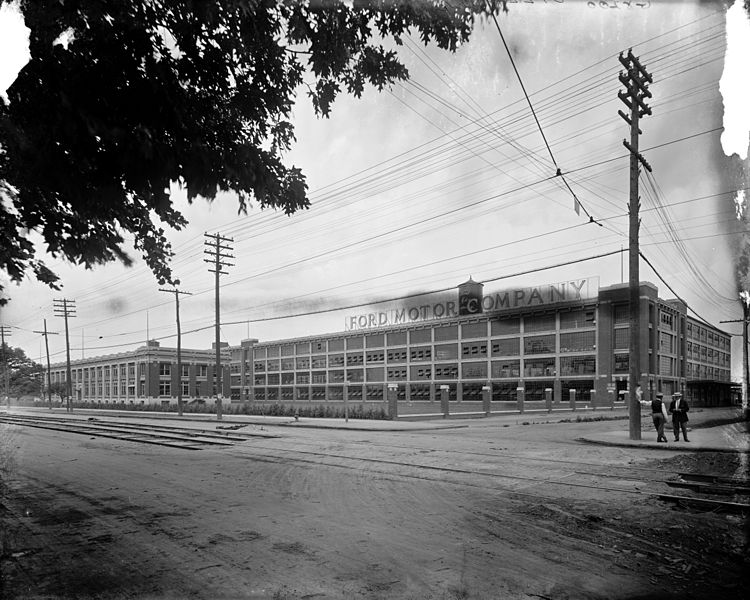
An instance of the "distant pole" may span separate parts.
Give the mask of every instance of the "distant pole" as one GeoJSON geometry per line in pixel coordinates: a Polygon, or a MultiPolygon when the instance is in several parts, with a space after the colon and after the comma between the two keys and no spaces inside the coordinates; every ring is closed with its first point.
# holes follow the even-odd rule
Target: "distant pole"
{"type": "Polygon", "coordinates": [[[6,350],[5,336],[11,337],[10,327],[4,326],[0,326],[0,342],[2,350],[5,376],[4,378],[5,382],[5,396],[10,406],[9,393],[9,367],[6,350]]]}
{"type": "Polygon", "coordinates": [[[43,331],[33,331],[36,333],[43,335],[45,340],[46,353],[47,367],[47,386],[49,409],[52,410],[51,380],[51,372],[49,350],[48,339],[48,335],[57,335],[57,332],[48,332],[47,330],[46,319],[44,319],[44,327],[43,331]]]}
{"type": "Polygon", "coordinates": [[[720,321],[720,323],[742,323],[743,331],[742,330],[743,349],[742,353],[743,369],[743,376],[741,393],[742,395],[742,405],[745,410],[750,404],[750,388],[750,365],[748,353],[748,327],[750,324],[750,306],[745,298],[741,298],[743,313],[743,319],[729,320],[720,321]]]}
{"type": "Polygon", "coordinates": [[[66,408],[67,412],[72,412],[72,404],[71,400],[72,394],[72,381],[70,359],[70,351],[69,334],[68,317],[76,317],[75,310],[75,301],[63,298],[62,300],[53,300],[55,315],[64,317],[65,323],[66,349],[66,393],[67,397],[66,408]]]}
{"type": "Polygon", "coordinates": [[[204,258],[204,262],[211,264],[215,267],[208,272],[215,272],[215,384],[217,420],[222,420],[221,354],[220,347],[220,274],[228,274],[221,268],[227,266],[233,266],[233,263],[228,263],[223,259],[234,258],[233,255],[224,253],[223,251],[232,251],[232,247],[221,243],[223,242],[233,243],[233,239],[224,237],[219,234],[211,234],[205,233],[205,248],[204,253],[212,257],[211,259],[204,258]]]}
{"type": "MultiPolygon", "coordinates": [[[[183,416],[182,381],[181,341],[180,315],[179,304],[179,294],[193,295],[190,292],[180,291],[176,287],[172,290],[159,288],[161,292],[174,293],[176,305],[177,346],[177,361],[178,383],[177,397],[178,401],[178,415],[183,416]]],[[[179,280],[175,280],[175,285],[179,285],[179,280]]]]}
{"type": "Polygon", "coordinates": [[[640,224],[639,210],[640,204],[638,181],[640,171],[639,162],[651,172],[651,167],[638,151],[639,133],[639,118],[651,114],[651,110],[643,101],[652,96],[645,83],[652,83],[652,78],[632,53],[632,48],[624,58],[621,53],[618,60],[627,70],[627,74],[619,73],[619,80],[626,87],[627,93],[618,90],[618,96],[630,110],[630,117],[621,111],[617,113],[630,125],[631,141],[623,140],[623,144],[630,152],[630,200],[628,205],[629,215],[629,379],[628,387],[629,405],[629,432],[631,440],[641,440],[641,413],[636,391],[640,384],[641,371],[640,366],[640,322],[639,230],[640,224]]]}

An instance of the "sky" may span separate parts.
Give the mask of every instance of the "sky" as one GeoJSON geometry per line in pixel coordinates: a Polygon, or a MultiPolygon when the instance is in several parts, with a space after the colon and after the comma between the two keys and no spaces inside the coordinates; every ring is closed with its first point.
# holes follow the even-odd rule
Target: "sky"
{"type": "MultiPolygon", "coordinates": [[[[628,281],[628,239],[629,159],[622,143],[630,129],[617,110],[628,110],[618,98],[619,53],[630,48],[653,77],[651,115],[641,120],[640,150],[654,171],[641,176],[641,249],[651,265],[641,262],[639,279],[656,284],[661,298],[683,298],[696,316],[734,335],[742,332],[739,323],[721,323],[742,318],[734,263],[743,223],[738,219],[737,190],[748,186],[748,77],[750,26],[740,7],[717,2],[644,1],[640,3],[560,1],[509,2],[510,11],[497,19],[548,144],[548,151],[494,22],[480,19],[470,40],[453,55],[408,39],[399,50],[412,78],[383,92],[368,89],[361,99],[339,96],[329,119],[317,118],[303,89],[293,110],[297,141],[285,159],[306,174],[312,203],[310,209],[292,216],[254,208],[238,216],[236,199],[229,195],[188,205],[183,191],[173,187],[173,198],[191,224],[183,231],[167,233],[176,254],[172,264],[182,290],[192,293],[179,298],[183,348],[209,348],[214,340],[214,278],[204,260],[205,232],[230,237],[234,264],[221,279],[221,340],[233,345],[248,337],[265,341],[343,331],[351,316],[378,310],[379,301],[454,287],[471,277],[486,284],[484,293],[595,276],[602,287],[628,281]],[[577,213],[571,192],[554,175],[558,166],[581,203],[577,213]]],[[[65,360],[64,321],[53,313],[53,299],[75,300],[76,316],[69,321],[72,359],[132,350],[151,337],[165,346],[176,346],[175,296],[164,292],[141,259],[130,269],[114,263],[89,271],[50,257],[48,264],[60,275],[64,288],[57,292],[30,279],[7,287],[12,302],[0,309],[0,323],[11,329],[10,345],[22,347],[33,360],[44,362],[43,318],[47,320],[52,363],[65,360]]],[[[0,91],[5,90],[28,59],[25,31],[13,6],[3,5],[0,22],[0,91]]],[[[741,344],[736,336],[733,345],[733,377],[740,378],[741,344]]]]}

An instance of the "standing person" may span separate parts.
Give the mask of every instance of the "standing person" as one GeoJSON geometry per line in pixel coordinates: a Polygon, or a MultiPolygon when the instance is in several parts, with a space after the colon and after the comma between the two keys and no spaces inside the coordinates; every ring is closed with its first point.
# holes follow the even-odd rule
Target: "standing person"
{"type": "Polygon", "coordinates": [[[651,410],[653,423],[657,433],[657,442],[667,442],[667,439],[664,433],[664,428],[667,421],[667,408],[663,401],[663,393],[657,392],[654,400],[650,402],[645,401],[641,401],[642,406],[650,406],[651,410]]]}
{"type": "Polygon", "coordinates": [[[681,393],[673,394],[669,409],[669,412],[672,416],[673,429],[675,441],[679,441],[680,429],[682,432],[683,438],[685,442],[689,442],[687,435],[687,426],[689,406],[686,400],[683,399],[681,393]]]}

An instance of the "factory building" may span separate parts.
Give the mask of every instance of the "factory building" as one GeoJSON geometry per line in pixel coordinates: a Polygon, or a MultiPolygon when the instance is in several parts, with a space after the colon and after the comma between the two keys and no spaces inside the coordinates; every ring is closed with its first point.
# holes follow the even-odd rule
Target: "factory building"
{"type": "MultiPolygon", "coordinates": [[[[379,305],[376,311],[346,316],[342,332],[265,342],[247,338],[237,346],[223,348],[222,394],[234,404],[305,406],[359,404],[363,407],[387,404],[389,388],[398,401],[398,415],[436,413],[446,391],[451,413],[482,411],[483,394],[489,393],[491,411],[516,410],[520,391],[527,407],[542,407],[550,393],[556,405],[572,402],[579,406],[622,404],[628,387],[630,326],[628,285],[599,287],[597,277],[520,288],[486,292],[482,284],[469,280],[453,291],[412,297],[402,302],[379,305]]],[[[640,283],[641,386],[648,392],[681,393],[696,407],[730,404],[730,335],[687,314],[687,306],[679,300],[661,300],[653,283],[640,283]]],[[[132,352],[73,361],[74,400],[84,401],[176,404],[177,386],[181,384],[184,401],[213,401],[214,350],[182,350],[182,377],[177,376],[176,350],[151,343],[132,352]]],[[[65,363],[53,367],[53,381],[65,380],[65,363]]]]}

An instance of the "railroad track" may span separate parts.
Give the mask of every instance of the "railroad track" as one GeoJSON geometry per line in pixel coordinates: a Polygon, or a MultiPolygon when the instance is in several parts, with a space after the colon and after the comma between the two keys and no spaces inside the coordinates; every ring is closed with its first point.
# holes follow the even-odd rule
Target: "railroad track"
{"type": "Polygon", "coordinates": [[[118,423],[107,421],[34,416],[8,415],[0,415],[0,423],[113,439],[189,450],[228,447],[244,442],[254,437],[271,437],[266,434],[250,434],[233,431],[212,431],[151,424],[130,423],[126,422],[118,423]]]}
{"type": "MultiPolygon", "coordinates": [[[[745,479],[722,478],[731,482],[694,484],[686,480],[690,476],[714,480],[721,476],[706,474],[674,474],[672,480],[661,477],[645,477],[636,475],[640,468],[595,465],[598,469],[581,470],[576,468],[565,471],[566,476],[533,476],[502,472],[498,463],[482,465],[482,469],[439,465],[393,459],[351,455],[339,452],[301,449],[301,445],[314,446],[295,439],[295,448],[282,448],[255,444],[248,449],[250,459],[287,465],[291,462],[352,469],[361,472],[366,464],[369,472],[387,475],[430,480],[438,482],[489,489],[524,496],[554,500],[560,498],[553,490],[569,489],[584,492],[588,489],[619,494],[627,494],[674,503],[700,510],[750,513],[750,487],[745,479]],[[715,495],[719,485],[732,490],[731,499],[717,500],[715,495]],[[677,495],[670,492],[673,487],[681,487],[685,492],[677,495]],[[598,479],[613,479],[617,483],[602,485],[598,479]],[[529,489],[541,487],[548,493],[529,489]],[[476,482],[477,475],[485,482],[476,482]],[[707,498],[705,494],[711,494],[714,498],[707,498]]],[[[487,453],[441,450],[433,450],[430,454],[443,453],[448,457],[463,454],[497,456],[487,453]]],[[[526,457],[525,461],[547,463],[548,459],[526,457]]],[[[578,466],[580,462],[557,459],[555,463],[567,463],[578,466]]],[[[642,475],[658,473],[653,469],[640,469],[642,475]]]]}

